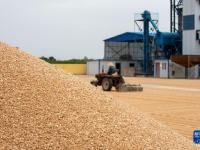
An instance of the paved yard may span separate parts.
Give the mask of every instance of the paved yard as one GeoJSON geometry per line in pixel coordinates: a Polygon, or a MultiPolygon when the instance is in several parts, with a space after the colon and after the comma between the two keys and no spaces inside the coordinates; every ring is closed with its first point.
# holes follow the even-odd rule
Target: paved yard
{"type": "MultiPolygon", "coordinates": [[[[168,126],[172,128],[181,134],[190,139],[192,139],[192,134],[195,129],[200,129],[200,80],[189,80],[169,79],[171,80],[165,79],[143,78],[125,78],[126,83],[141,83],[144,87],[144,92],[119,93],[114,90],[111,92],[107,92],[108,95],[112,95],[116,100],[124,102],[134,106],[141,110],[143,112],[151,116],[157,120],[168,126]]],[[[78,76],[88,82],[95,78],[90,76],[78,76]]]]}

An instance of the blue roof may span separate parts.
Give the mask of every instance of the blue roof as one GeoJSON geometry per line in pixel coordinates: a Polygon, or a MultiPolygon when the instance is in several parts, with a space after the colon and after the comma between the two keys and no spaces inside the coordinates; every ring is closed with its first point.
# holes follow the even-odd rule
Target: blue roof
{"type": "MultiPolygon", "coordinates": [[[[125,33],[112,37],[104,40],[104,41],[109,42],[129,42],[134,41],[143,40],[143,32],[125,32],[125,33]]],[[[154,37],[155,35],[155,33],[150,33],[150,36],[154,37]]]]}

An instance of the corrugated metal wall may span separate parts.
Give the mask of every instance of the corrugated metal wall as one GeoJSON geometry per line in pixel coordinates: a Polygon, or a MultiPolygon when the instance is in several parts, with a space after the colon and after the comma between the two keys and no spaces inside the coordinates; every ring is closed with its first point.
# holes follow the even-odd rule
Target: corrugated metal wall
{"type": "Polygon", "coordinates": [[[105,42],[105,50],[104,59],[109,60],[120,60],[120,57],[126,55],[130,55],[133,61],[134,60],[143,60],[143,43],[141,42],[133,42],[135,43],[131,42],[132,43],[124,42],[105,42]]]}

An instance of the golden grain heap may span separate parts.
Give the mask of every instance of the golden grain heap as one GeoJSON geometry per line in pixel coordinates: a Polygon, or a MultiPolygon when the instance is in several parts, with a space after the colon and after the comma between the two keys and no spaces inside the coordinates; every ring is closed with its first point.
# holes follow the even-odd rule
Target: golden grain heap
{"type": "Polygon", "coordinates": [[[111,98],[105,96],[102,92],[74,76],[55,69],[54,67],[34,57],[27,54],[16,48],[0,43],[0,129],[0,149],[88,149],[177,149],[197,149],[193,143],[165,126],[139,112],[137,109],[116,102],[111,98]]]}

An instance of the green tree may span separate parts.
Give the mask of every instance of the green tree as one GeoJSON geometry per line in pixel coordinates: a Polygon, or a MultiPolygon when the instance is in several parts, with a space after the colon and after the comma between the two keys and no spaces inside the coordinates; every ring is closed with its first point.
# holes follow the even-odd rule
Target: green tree
{"type": "Polygon", "coordinates": [[[47,61],[48,61],[48,58],[43,56],[39,58],[42,60],[47,61]]]}
{"type": "Polygon", "coordinates": [[[50,63],[51,62],[55,62],[57,60],[52,56],[50,57],[49,58],[50,63]]]}

